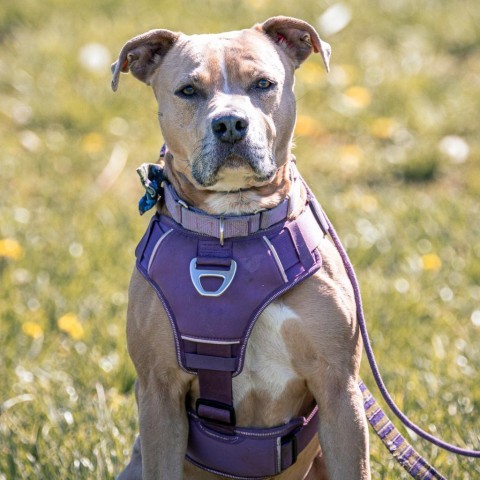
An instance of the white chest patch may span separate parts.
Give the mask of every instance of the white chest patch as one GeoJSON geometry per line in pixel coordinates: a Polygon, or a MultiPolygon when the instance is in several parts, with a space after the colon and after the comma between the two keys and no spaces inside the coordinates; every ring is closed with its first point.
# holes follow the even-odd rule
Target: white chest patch
{"type": "Polygon", "coordinates": [[[245,363],[242,373],[233,379],[233,394],[236,405],[252,390],[266,390],[274,398],[280,397],[284,391],[287,383],[297,377],[292,365],[289,353],[281,333],[281,327],[286,321],[298,319],[298,315],[281,301],[275,301],[267,307],[258,319],[247,344],[245,363]]]}

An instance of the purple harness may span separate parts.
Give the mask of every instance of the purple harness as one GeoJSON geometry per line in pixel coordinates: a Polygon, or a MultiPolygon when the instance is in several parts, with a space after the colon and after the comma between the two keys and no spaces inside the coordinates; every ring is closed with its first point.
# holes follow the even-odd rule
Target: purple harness
{"type": "Polygon", "coordinates": [[[237,428],[232,393],[232,378],[242,371],[248,338],[260,314],[275,299],[318,270],[322,262],[317,246],[325,234],[325,222],[310,193],[303,211],[293,222],[286,219],[292,208],[291,200],[287,199],[273,209],[246,216],[214,217],[189,207],[177,197],[172,187],[166,183],[164,190],[165,203],[172,218],[155,213],[136,251],[138,269],[156,291],[169,317],[173,331],[179,365],[187,372],[198,376],[200,391],[195,410],[188,405],[189,437],[186,458],[194,464],[210,472],[237,479],[259,479],[279,474],[295,463],[297,456],[311,441],[318,429],[318,406],[314,407],[307,417],[295,417],[286,424],[272,428],[237,428]]]}

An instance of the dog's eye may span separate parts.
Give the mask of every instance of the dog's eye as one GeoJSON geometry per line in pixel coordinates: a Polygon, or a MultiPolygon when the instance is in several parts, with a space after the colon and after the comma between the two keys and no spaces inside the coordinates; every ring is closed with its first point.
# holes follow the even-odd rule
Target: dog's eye
{"type": "Polygon", "coordinates": [[[256,87],[260,89],[266,89],[270,88],[273,84],[272,82],[266,79],[261,79],[256,83],[256,87]]]}
{"type": "Polygon", "coordinates": [[[196,92],[195,88],[193,86],[189,85],[186,86],[182,88],[177,91],[177,95],[179,93],[183,95],[184,96],[193,96],[196,92]]]}

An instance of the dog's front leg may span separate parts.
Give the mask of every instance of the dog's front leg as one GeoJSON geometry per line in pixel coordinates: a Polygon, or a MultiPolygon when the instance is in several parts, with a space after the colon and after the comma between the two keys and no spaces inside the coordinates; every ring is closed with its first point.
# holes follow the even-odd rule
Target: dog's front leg
{"type": "Polygon", "coordinates": [[[185,391],[166,379],[158,380],[152,375],[147,379],[138,381],[138,399],[142,460],[143,480],[181,480],[183,476],[183,469],[184,459],[187,447],[188,427],[185,406],[185,391]]]}
{"type": "MultiPolygon", "coordinates": [[[[127,337],[128,349],[138,375],[135,391],[139,414],[142,474],[143,480],[181,480],[184,461],[187,445],[188,429],[185,402],[193,377],[180,369],[177,362],[173,332],[168,318],[159,299],[148,282],[143,278],[138,269],[134,269],[129,290],[129,302],[127,314],[127,337]]],[[[139,458],[138,451],[135,460],[139,458]]]]}
{"type": "Polygon", "coordinates": [[[361,395],[356,379],[352,377],[346,381],[333,380],[316,384],[313,391],[320,392],[316,397],[320,410],[319,438],[330,480],[370,480],[368,434],[368,428],[361,395]]]}

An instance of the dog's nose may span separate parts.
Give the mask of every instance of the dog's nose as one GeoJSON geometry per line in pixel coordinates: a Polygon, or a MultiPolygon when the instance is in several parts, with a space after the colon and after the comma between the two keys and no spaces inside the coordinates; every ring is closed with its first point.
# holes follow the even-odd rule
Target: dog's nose
{"type": "Polygon", "coordinates": [[[212,129],[216,137],[221,141],[233,144],[243,139],[246,135],[248,129],[249,123],[247,119],[236,115],[226,115],[213,119],[212,124],[212,129]]]}

